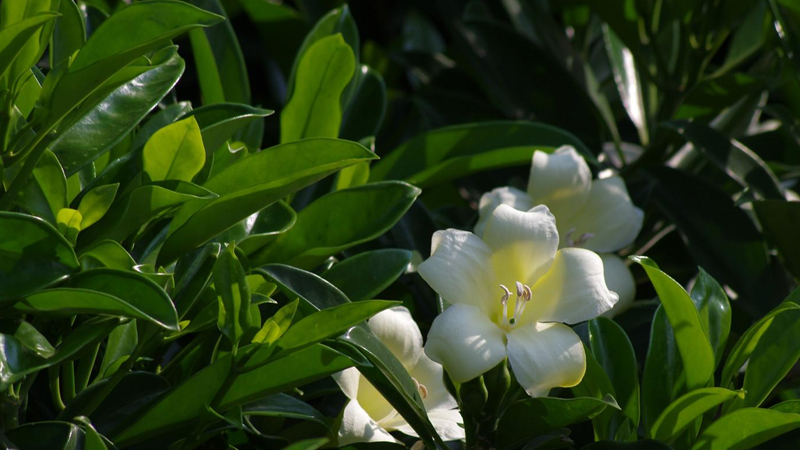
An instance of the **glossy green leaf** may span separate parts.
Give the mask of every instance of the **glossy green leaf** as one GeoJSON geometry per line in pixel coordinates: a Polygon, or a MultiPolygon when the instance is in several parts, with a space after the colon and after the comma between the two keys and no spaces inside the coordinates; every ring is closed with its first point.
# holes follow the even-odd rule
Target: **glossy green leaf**
{"type": "MultiPolygon", "coordinates": [[[[586,370],[583,378],[579,384],[571,388],[574,397],[592,397],[596,399],[602,399],[609,395],[613,397],[615,394],[615,389],[608,375],[600,365],[594,356],[590,348],[584,345],[584,351],[586,358],[586,370]]],[[[618,409],[607,409],[592,418],[592,423],[596,440],[601,436],[606,435],[614,422],[618,422],[617,416],[622,412],[618,409]]]]}
{"type": "Polygon", "coordinates": [[[295,88],[281,114],[281,142],[290,142],[311,137],[338,137],[342,119],[341,98],[344,91],[354,74],[356,61],[353,51],[340,34],[323,38],[314,43],[303,55],[297,67],[295,88]]]}
{"type": "Polygon", "coordinates": [[[796,311],[800,311],[800,305],[793,303],[784,303],[779,306],[756,322],[742,335],[730,351],[723,368],[720,380],[720,386],[728,386],[734,377],[753,353],[761,339],[765,334],[773,325],[776,317],[790,312],[795,315],[796,311]]]}
{"type": "Polygon", "coordinates": [[[93,227],[81,234],[81,245],[107,239],[121,241],[151,221],[171,213],[183,204],[194,200],[215,198],[215,194],[194,184],[183,182],[168,181],[156,184],[140,186],[119,198],[105,216],[93,227]]]}
{"type": "Polygon", "coordinates": [[[188,34],[190,39],[198,77],[203,103],[207,105],[225,102],[225,97],[220,77],[219,68],[215,59],[208,37],[204,31],[200,29],[192,29],[188,34]]]}
{"type": "Polygon", "coordinates": [[[19,206],[31,213],[46,220],[52,224],[56,224],[56,216],[61,209],[67,207],[67,182],[64,171],[56,156],[47,149],[42,155],[33,172],[33,176],[28,181],[16,201],[19,206]]]}
{"type": "Polygon", "coordinates": [[[44,221],[35,217],[16,213],[0,212],[0,252],[3,256],[0,260],[0,284],[3,288],[0,292],[0,302],[26,295],[62,280],[79,269],[79,264],[73,249],[66,240],[55,228],[44,221]]]}
{"type": "Polygon", "coordinates": [[[91,190],[81,200],[78,210],[81,214],[82,220],[79,228],[84,229],[90,226],[102,218],[111,206],[116,195],[119,185],[117,184],[111,184],[98,187],[91,190]]]}
{"type": "Polygon", "coordinates": [[[140,274],[112,269],[95,269],[82,272],[72,277],[70,281],[71,286],[77,289],[97,291],[107,294],[127,303],[131,306],[145,313],[151,320],[160,326],[170,330],[178,330],[178,321],[176,312],[171,300],[164,290],[155,283],[140,274]]]}
{"type": "Polygon", "coordinates": [[[245,218],[284,197],[344,167],[375,158],[374,154],[355,143],[329,139],[310,139],[269,148],[238,161],[206,182],[204,187],[220,195],[217,200],[192,202],[181,209],[171,224],[167,238],[160,252],[158,259],[160,265],[173,261],[181,254],[202,244],[245,218]]]}
{"type": "Polygon", "coordinates": [[[56,214],[56,225],[59,232],[74,246],[78,234],[81,230],[82,216],[79,211],[69,208],[63,208],[56,214]]]}
{"type": "Polygon", "coordinates": [[[368,66],[362,64],[359,69],[360,73],[357,78],[357,82],[354,86],[353,97],[349,105],[343,114],[340,135],[343,139],[357,140],[377,135],[383,120],[388,103],[385,83],[381,74],[368,66]]]}
{"type": "Polygon", "coordinates": [[[256,269],[255,272],[260,273],[277,284],[280,290],[290,298],[300,298],[313,311],[332,307],[349,302],[348,298],[337,288],[329,282],[317,275],[291,266],[279,264],[269,264],[256,269]]]}
{"type": "Polygon", "coordinates": [[[753,202],[753,208],[762,227],[763,232],[768,242],[776,248],[783,259],[786,267],[795,277],[800,277],[800,240],[796,239],[796,224],[800,223],[800,203],[786,201],[766,200],[764,201],[753,202]]]}
{"type": "Polygon", "coordinates": [[[744,187],[750,187],[765,198],[778,199],[783,199],[782,189],[776,177],[760,157],[737,140],[730,140],[712,128],[698,123],[686,121],[665,122],[667,127],[678,132],[693,144],[711,163],[715,165],[744,187]]]}
{"type": "Polygon", "coordinates": [[[178,260],[174,271],[176,284],[171,296],[175,304],[180,318],[184,317],[191,309],[211,280],[213,267],[221,250],[220,244],[212,243],[186,254],[178,260]]]}
{"type": "Polygon", "coordinates": [[[757,343],[748,362],[744,378],[743,388],[747,393],[745,398],[736,400],[732,403],[731,408],[746,407],[756,407],[762,404],[777,385],[788,373],[794,366],[800,356],[800,342],[796,339],[800,331],[800,310],[791,309],[776,315],[757,343]]]}
{"type": "Polygon", "coordinates": [[[51,147],[62,163],[67,175],[71,175],[106,153],[137,125],[164,97],[175,85],[183,73],[185,64],[177,52],[177,47],[163,51],[153,64],[139,75],[116,88],[98,102],[91,108],[84,110],[73,119],[72,123],[60,130],[58,137],[51,147]]]}
{"type": "Polygon", "coordinates": [[[19,341],[25,349],[34,353],[34,354],[43,358],[49,358],[55,354],[55,349],[50,343],[34,326],[27,322],[23,321],[18,321],[9,326],[3,325],[1,332],[11,335],[19,341]]]}
{"type": "Polygon", "coordinates": [[[257,213],[254,220],[248,219],[244,226],[247,237],[236,245],[247,254],[255,253],[259,249],[272,242],[278,235],[287,231],[296,223],[297,215],[293,209],[283,201],[279,201],[257,213]]]}
{"type": "MultiPolygon", "coordinates": [[[[621,414],[615,414],[609,425],[611,427],[601,437],[611,439],[617,437],[624,419],[630,420],[634,433],[638,426],[640,417],[638,368],[633,347],[624,330],[615,322],[609,319],[602,317],[589,321],[590,347],[598,363],[608,375],[614,388],[615,398],[621,409],[621,414]]],[[[629,436],[621,436],[622,440],[628,440],[629,436]]]]}
{"type": "Polygon", "coordinates": [[[518,165],[529,166],[534,149],[551,151],[562,145],[572,145],[590,161],[594,159],[590,150],[573,135],[558,128],[539,123],[519,121],[508,121],[458,125],[434,130],[415,137],[387,154],[381,161],[373,165],[370,171],[370,182],[392,179],[405,180],[422,188],[485,170],[518,165]]]}
{"type": "Polygon", "coordinates": [[[661,303],[672,327],[683,365],[686,378],[686,385],[689,390],[705,387],[711,381],[714,370],[714,352],[704,331],[700,316],[689,295],[677,282],[659,269],[655,262],[646,257],[637,256],[632,258],[643,267],[655,289],[661,303]]]}
{"type": "Polygon", "coordinates": [[[132,270],[137,263],[124,248],[116,242],[111,240],[103,240],[83,251],[80,255],[79,259],[83,270],[88,270],[94,268],[103,268],[103,267],[122,270],[132,270]]]}
{"type": "Polygon", "coordinates": [[[171,124],[157,131],[146,143],[143,150],[143,168],[150,181],[177,180],[190,182],[193,178],[203,167],[206,155],[199,126],[193,117],[188,118],[171,124]]]}
{"type": "MultiPolygon", "coordinates": [[[[209,153],[217,149],[238,132],[254,122],[272,114],[274,111],[253,107],[248,105],[232,103],[223,103],[200,107],[185,114],[182,118],[195,117],[200,127],[204,146],[209,153]]],[[[255,148],[260,148],[260,143],[247,143],[255,148]]]]}
{"type": "Polygon", "coordinates": [[[77,426],[68,422],[46,421],[25,424],[8,432],[7,438],[13,442],[18,448],[28,450],[85,450],[84,446],[80,445],[84,439],[84,432],[77,426]]]}
{"type": "MultiPolygon", "coordinates": [[[[17,58],[25,49],[25,44],[32,39],[37,37],[44,27],[51,26],[57,15],[55,12],[47,12],[45,11],[11,24],[5,21],[0,28],[0,79],[8,74],[12,79],[16,77],[15,73],[8,73],[17,58]]],[[[18,66],[25,66],[27,62],[19,61],[18,66]]],[[[33,64],[27,64],[26,70],[33,64]]]]}
{"type": "Polygon", "coordinates": [[[52,66],[61,61],[74,55],[74,53],[81,49],[86,41],[86,33],[83,15],[79,7],[75,1],[71,0],[59,1],[59,7],[58,11],[60,15],[55,22],[53,30],[52,43],[50,49],[50,62],[52,66]]]}
{"type": "Polygon", "coordinates": [[[245,277],[245,271],[234,252],[235,246],[229,245],[226,250],[221,253],[216,262],[213,269],[213,278],[218,299],[219,311],[217,326],[224,335],[228,338],[235,348],[251,323],[250,308],[250,289],[245,277]]]}
{"type": "Polygon", "coordinates": [[[581,397],[568,399],[545,397],[522,400],[511,404],[504,412],[497,425],[498,449],[507,449],[524,442],[544,432],[564,427],[590,419],[605,410],[609,406],[619,410],[617,403],[611,395],[601,399],[590,397],[581,397]]]}
{"type": "Polygon", "coordinates": [[[744,450],[752,448],[777,436],[800,427],[800,415],[784,413],[767,409],[751,408],[745,408],[724,416],[713,423],[700,435],[691,450],[744,450]]]}
{"type": "Polygon", "coordinates": [[[719,365],[725,350],[731,326],[731,309],[728,298],[723,289],[704,269],[700,268],[696,282],[691,291],[691,298],[700,314],[701,322],[715,354],[715,367],[719,365]]]}
{"type": "Polygon", "coordinates": [[[162,0],[140,3],[134,3],[117,11],[97,29],[93,31],[90,37],[56,87],[52,97],[50,123],[62,117],[78,103],[100,88],[119,71],[139,57],[162,46],[164,42],[193,28],[212,25],[219,22],[222,18],[182,2],[162,0]]]}
{"type": "MultiPolygon", "coordinates": [[[[238,376],[222,399],[219,410],[224,411],[236,405],[240,405],[305,384],[348,368],[352,365],[351,361],[339,353],[321,345],[316,345],[265,365],[257,369],[238,376]]],[[[211,401],[220,387],[231,364],[229,356],[214,362],[171,391],[125,429],[112,435],[114,442],[120,446],[126,446],[181,426],[203,417],[207,414],[206,407],[211,401]]]]}
{"type": "Polygon", "coordinates": [[[107,341],[98,375],[98,379],[109,376],[109,368],[122,358],[127,358],[132,354],[138,342],[138,330],[136,321],[133,321],[116,327],[110,334],[107,341]]]}
{"type": "Polygon", "coordinates": [[[731,391],[727,389],[712,387],[695,390],[683,395],[670,404],[659,416],[650,428],[649,435],[654,439],[664,442],[670,442],[675,439],[699,417],[725,402],[735,397],[744,395],[744,391],[731,391]]]}
{"type": "Polygon", "coordinates": [[[772,406],[769,409],[785,413],[791,413],[796,414],[800,413],[800,400],[794,399],[796,400],[787,400],[772,406]]]}
{"type": "Polygon", "coordinates": [[[317,200],[299,213],[295,225],[288,231],[278,236],[272,244],[250,256],[251,262],[255,265],[277,262],[287,263],[301,268],[312,269],[330,256],[353,246],[376,238],[392,227],[404,214],[420,193],[419,189],[402,182],[380,182],[361,186],[331,193],[317,200]]]}
{"type": "Polygon", "coordinates": [[[248,416],[282,417],[295,419],[312,421],[330,428],[329,420],[321,413],[306,403],[286,394],[274,394],[243,406],[243,413],[248,416]]]}
{"type": "Polygon", "coordinates": [[[704,268],[721,284],[729,286],[739,294],[739,305],[755,317],[759,317],[769,311],[781,300],[783,295],[780,280],[773,276],[761,236],[746,213],[736,206],[729,196],[711,183],[678,170],[664,167],[647,171],[658,181],[652,195],[656,205],[677,227],[688,243],[687,247],[698,265],[704,268]]]}
{"type": "Polygon", "coordinates": [[[51,357],[43,358],[26,349],[24,344],[14,336],[0,334],[0,389],[6,390],[9,385],[21,379],[27,375],[58,364],[64,361],[73,359],[86,348],[97,343],[108,335],[120,322],[116,319],[103,319],[105,320],[88,321],[72,330],[57,347],[55,352],[51,357]]]}
{"type": "Polygon", "coordinates": [[[273,316],[267,319],[262,327],[253,339],[253,342],[270,345],[279,339],[289,328],[293,320],[299,303],[299,298],[280,308],[273,316]]]}
{"type": "Polygon", "coordinates": [[[641,143],[646,146],[649,142],[648,116],[645,106],[642,89],[642,85],[632,53],[608,25],[604,24],[602,29],[605,47],[614,77],[615,83],[624,107],[631,121],[637,129],[641,143]]]}
{"type": "Polygon", "coordinates": [[[405,272],[411,260],[411,251],[396,249],[382,249],[363,253],[348,258],[343,261],[333,265],[330,269],[324,272],[321,276],[341,290],[350,300],[357,301],[371,299],[388,287],[405,272]]]}

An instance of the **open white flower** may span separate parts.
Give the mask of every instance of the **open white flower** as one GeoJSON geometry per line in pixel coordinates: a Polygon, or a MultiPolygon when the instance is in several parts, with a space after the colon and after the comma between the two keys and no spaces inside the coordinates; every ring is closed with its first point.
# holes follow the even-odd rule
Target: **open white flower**
{"type": "Polygon", "coordinates": [[[526,212],[504,204],[494,210],[481,238],[470,232],[450,229],[436,232],[433,237],[431,257],[419,265],[419,273],[451,306],[435,319],[429,332],[425,352],[431,359],[442,364],[454,381],[465,382],[486,372],[508,357],[511,368],[520,384],[530,396],[544,396],[554,387],[570,387],[579,383],[585,372],[585,354],[580,338],[566,323],[573,324],[594,318],[613,307],[619,297],[607,288],[603,273],[603,262],[595,252],[579,248],[558,249],[559,237],[555,219],[546,206],[537,206],[526,212]]]}
{"type": "Polygon", "coordinates": [[[619,294],[619,303],[606,315],[615,315],[625,310],[633,302],[635,295],[635,283],[630,271],[622,259],[612,253],[632,243],[641,230],[644,213],[632,203],[623,180],[617,176],[593,180],[589,166],[573,147],[562,146],[552,154],[539,151],[534,152],[527,193],[512,187],[497,188],[483,195],[479,207],[479,220],[475,227],[475,233],[482,236],[493,211],[502,203],[525,212],[537,204],[545,204],[555,217],[560,237],[560,248],[571,247],[585,248],[599,253],[604,263],[606,283],[611,290],[619,294]]]}
{"type": "MultiPolygon", "coordinates": [[[[417,384],[430,421],[443,440],[459,440],[465,437],[464,430],[459,424],[462,420],[455,400],[446,389],[442,381],[443,367],[429,359],[422,350],[422,334],[406,307],[394,307],[376,314],[368,322],[369,327],[390,350],[409,372],[417,384]]],[[[398,431],[413,436],[418,435],[372,385],[354,368],[350,368],[333,376],[344,393],[350,400],[343,413],[342,423],[338,433],[338,445],[342,446],[358,442],[396,442],[390,431],[398,431]]]]}

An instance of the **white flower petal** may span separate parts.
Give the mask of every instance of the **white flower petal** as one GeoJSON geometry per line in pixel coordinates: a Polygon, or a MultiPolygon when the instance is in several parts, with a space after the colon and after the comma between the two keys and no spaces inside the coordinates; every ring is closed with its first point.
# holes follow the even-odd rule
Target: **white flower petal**
{"type": "Polygon", "coordinates": [[[347,398],[356,400],[358,392],[359,382],[361,375],[359,371],[354,367],[352,367],[332,375],[332,377],[347,398]]]}
{"type": "MultiPolygon", "coordinates": [[[[463,424],[463,418],[458,410],[437,410],[428,412],[428,416],[435,430],[444,441],[463,440],[465,437],[465,429],[459,424],[463,424]]],[[[392,430],[397,430],[405,434],[412,436],[418,436],[416,432],[399,415],[390,423],[385,424],[386,428],[392,430]]]]}
{"type": "Polygon", "coordinates": [[[342,421],[338,434],[338,445],[343,446],[355,443],[364,442],[398,442],[388,432],[378,425],[360,405],[357,400],[350,400],[344,410],[342,421]]]}
{"type": "Polygon", "coordinates": [[[549,324],[533,323],[513,329],[508,336],[508,355],[511,368],[520,384],[531,397],[545,396],[553,387],[571,387],[579,384],[584,375],[586,363],[583,345],[577,334],[569,326],[553,323],[549,324]]]}
{"type": "Polygon", "coordinates": [[[532,298],[525,311],[523,322],[555,322],[576,323],[588,320],[596,317],[612,308],[618,299],[617,294],[608,290],[606,285],[602,260],[595,252],[579,248],[566,248],[558,251],[551,269],[532,288],[532,298]]]}
{"type": "Polygon", "coordinates": [[[559,221],[564,220],[577,212],[584,204],[588,198],[592,181],[592,174],[586,162],[573,147],[563,146],[551,154],[539,151],[534,152],[528,186],[528,193],[534,204],[546,204],[559,221]]]}
{"type": "Polygon", "coordinates": [[[429,332],[425,352],[432,360],[442,364],[454,381],[461,383],[472,379],[484,373],[498,364],[506,357],[505,338],[505,332],[487,318],[481,310],[474,306],[462,304],[456,304],[447,309],[435,319],[429,332]]]}
{"type": "Polygon", "coordinates": [[[415,367],[409,371],[410,375],[422,385],[424,385],[428,395],[422,400],[426,410],[431,411],[443,409],[447,410],[452,409],[457,407],[457,402],[453,396],[447,391],[443,381],[443,367],[432,360],[423,352],[420,357],[415,367]]]}
{"type": "Polygon", "coordinates": [[[518,189],[511,187],[501,187],[484,194],[481,198],[479,204],[479,219],[474,229],[475,235],[482,236],[494,210],[501,204],[505,204],[510,206],[517,210],[523,211],[527,211],[534,206],[528,194],[518,189]]]}
{"type": "Polygon", "coordinates": [[[407,370],[415,366],[422,352],[423,339],[418,326],[407,309],[400,306],[384,310],[370,318],[368,322],[369,328],[389,349],[394,354],[407,370]]]}
{"type": "Polygon", "coordinates": [[[361,408],[375,421],[379,423],[392,417],[398,413],[392,406],[366,378],[360,375],[357,394],[355,399],[359,402],[361,408]]]}
{"type": "Polygon", "coordinates": [[[641,229],[644,215],[642,211],[631,202],[625,183],[619,176],[593,181],[590,195],[583,208],[567,220],[558,220],[559,230],[563,244],[566,244],[568,230],[575,229],[570,238],[577,239],[586,232],[594,235],[579,246],[598,252],[612,252],[620,249],[633,242],[641,229]]]}
{"type": "Polygon", "coordinates": [[[462,303],[477,306],[489,314],[495,306],[491,300],[499,297],[495,291],[494,280],[491,265],[491,249],[477,236],[469,232],[451,229],[434,233],[432,240],[432,256],[418,266],[418,270],[423,279],[450,304],[462,303]]]}
{"type": "MultiPolygon", "coordinates": [[[[545,205],[539,205],[526,212],[517,210],[507,205],[500,205],[494,211],[484,234],[484,240],[493,251],[492,262],[498,282],[503,284],[513,290],[514,283],[518,281],[524,284],[532,284],[547,272],[554,259],[559,242],[555,219],[545,205]]],[[[496,305],[500,304],[497,286],[492,286],[496,289],[492,293],[496,305]]]]}
{"type": "Polygon", "coordinates": [[[629,308],[635,299],[636,287],[634,279],[629,268],[621,258],[611,253],[604,253],[599,255],[603,261],[604,271],[604,275],[608,289],[616,293],[619,297],[618,301],[611,309],[602,315],[610,318],[622,313],[629,308]]]}

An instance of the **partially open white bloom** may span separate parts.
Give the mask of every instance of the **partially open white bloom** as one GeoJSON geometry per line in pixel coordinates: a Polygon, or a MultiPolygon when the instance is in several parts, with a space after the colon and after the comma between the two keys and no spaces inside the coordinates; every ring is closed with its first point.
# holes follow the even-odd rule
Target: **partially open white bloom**
{"type": "MultiPolygon", "coordinates": [[[[430,420],[439,435],[445,440],[459,440],[465,437],[464,430],[459,424],[462,420],[455,400],[446,389],[442,381],[443,367],[429,359],[422,350],[422,334],[406,307],[395,307],[376,314],[368,322],[369,327],[400,361],[416,382],[430,420]]],[[[398,431],[413,436],[418,435],[380,393],[353,367],[333,376],[345,394],[350,400],[344,409],[342,421],[338,434],[338,445],[342,446],[358,442],[396,442],[390,431],[398,431]]]]}
{"type": "Polygon", "coordinates": [[[592,319],[612,308],[619,298],[606,287],[601,257],[589,250],[569,247],[559,250],[559,236],[555,219],[546,206],[540,205],[524,212],[502,203],[492,212],[481,238],[470,232],[450,229],[436,232],[433,237],[431,257],[419,265],[419,273],[451,306],[435,319],[429,332],[425,352],[431,359],[442,364],[454,381],[465,382],[486,372],[507,357],[518,381],[530,396],[545,396],[554,386],[569,387],[579,384],[585,372],[585,352],[579,336],[567,325],[592,319]]]}
{"type": "Polygon", "coordinates": [[[475,233],[482,236],[493,211],[502,203],[525,212],[537,204],[545,204],[555,217],[560,237],[560,248],[571,247],[585,248],[599,253],[604,262],[606,283],[611,290],[618,293],[620,299],[617,305],[607,316],[622,312],[633,302],[635,295],[635,284],[629,269],[621,259],[612,253],[632,243],[641,230],[644,213],[632,203],[623,180],[617,176],[592,180],[591,172],[586,162],[573,147],[563,146],[551,154],[539,151],[534,152],[527,193],[512,187],[497,188],[483,195],[479,207],[479,220],[475,227],[475,233]]]}

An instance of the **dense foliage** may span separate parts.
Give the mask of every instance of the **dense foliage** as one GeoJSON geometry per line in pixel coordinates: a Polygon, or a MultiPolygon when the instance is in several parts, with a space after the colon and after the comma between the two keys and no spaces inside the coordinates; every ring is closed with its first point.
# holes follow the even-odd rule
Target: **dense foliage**
{"type": "MultiPolygon", "coordinates": [[[[800,390],[795,368],[800,352],[800,197],[800,4],[794,0],[470,0],[388,2],[317,0],[1,0],[0,13],[0,448],[56,450],[149,449],[396,448],[418,444],[429,448],[508,449],[792,449],[800,446],[800,390]],[[430,361],[437,379],[423,382],[422,338],[448,307],[446,275],[418,270],[431,253],[434,233],[448,228],[482,232],[488,213],[482,195],[508,185],[535,201],[536,159],[560,155],[568,149],[596,185],[612,176],[639,222],[626,240],[608,248],[585,247],[626,264],[633,275],[632,304],[575,320],[542,320],[542,327],[572,325],[586,369],[575,383],[556,382],[534,392],[507,358],[482,375],[462,380],[430,361]],[[368,417],[386,439],[346,436],[345,406],[370,401],[383,396],[392,420],[368,417]],[[414,337],[412,362],[389,339],[392,330],[414,337]],[[461,421],[444,432],[440,414],[458,406],[461,421]],[[380,324],[390,311],[403,318],[380,324]]],[[[563,247],[579,247],[597,236],[559,228],[563,247]]],[[[537,302],[537,286],[518,285],[517,301],[537,302]]]]}

